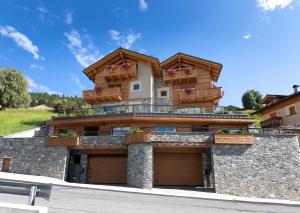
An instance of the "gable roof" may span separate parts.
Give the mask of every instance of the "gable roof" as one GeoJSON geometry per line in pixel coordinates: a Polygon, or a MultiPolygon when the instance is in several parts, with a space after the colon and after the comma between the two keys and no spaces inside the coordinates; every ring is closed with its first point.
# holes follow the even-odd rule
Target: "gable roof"
{"type": "Polygon", "coordinates": [[[162,62],[160,64],[161,68],[168,68],[168,66],[171,66],[174,61],[181,60],[181,59],[184,60],[191,62],[189,63],[204,64],[210,66],[212,80],[216,82],[218,80],[221,70],[223,66],[222,64],[212,61],[197,57],[189,55],[184,53],[178,52],[178,53],[168,58],[162,62]]]}
{"type": "Polygon", "coordinates": [[[117,59],[118,58],[122,58],[122,57],[130,59],[140,60],[148,63],[152,66],[153,74],[157,76],[161,76],[160,66],[159,61],[157,58],[140,53],[130,50],[122,48],[119,48],[104,57],[88,67],[83,70],[83,73],[87,75],[90,79],[94,81],[95,80],[95,76],[97,72],[96,69],[101,66],[105,65],[117,59]]]}
{"type": "Polygon", "coordinates": [[[287,97],[287,95],[279,95],[271,94],[267,94],[261,101],[260,103],[262,104],[266,104],[270,102],[271,100],[275,98],[282,99],[287,97]]]}
{"type": "Polygon", "coordinates": [[[295,102],[299,100],[300,102],[300,92],[295,92],[297,93],[294,93],[285,97],[278,101],[272,104],[265,106],[262,108],[258,110],[251,114],[260,114],[267,111],[268,110],[272,109],[274,107],[282,105],[287,104],[291,102],[295,101],[295,102]]]}

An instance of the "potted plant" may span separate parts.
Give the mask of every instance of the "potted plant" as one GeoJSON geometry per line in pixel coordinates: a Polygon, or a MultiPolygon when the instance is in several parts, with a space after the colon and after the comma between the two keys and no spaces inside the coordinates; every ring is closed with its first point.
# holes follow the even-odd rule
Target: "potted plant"
{"type": "Polygon", "coordinates": [[[95,87],[96,94],[98,94],[102,92],[102,87],[95,87]]]}
{"type": "Polygon", "coordinates": [[[122,65],[122,67],[125,71],[126,70],[130,67],[130,64],[126,62],[125,61],[122,65]]]}
{"type": "Polygon", "coordinates": [[[108,64],[106,68],[110,71],[112,71],[114,67],[114,65],[110,64],[109,65],[108,64]]]}
{"type": "Polygon", "coordinates": [[[190,67],[186,68],[184,70],[187,75],[190,75],[192,71],[192,68],[190,67]]]}
{"type": "Polygon", "coordinates": [[[190,88],[187,88],[184,90],[186,94],[189,94],[187,95],[191,94],[194,89],[195,88],[188,87],[190,88]]]}
{"type": "Polygon", "coordinates": [[[176,73],[176,69],[174,68],[169,68],[168,70],[167,68],[167,73],[170,75],[174,75],[176,73]]]}

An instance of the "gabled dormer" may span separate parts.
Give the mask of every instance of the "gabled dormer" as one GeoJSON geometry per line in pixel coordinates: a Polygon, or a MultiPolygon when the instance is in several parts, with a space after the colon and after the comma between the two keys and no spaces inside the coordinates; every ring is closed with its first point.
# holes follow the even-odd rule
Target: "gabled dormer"
{"type": "Polygon", "coordinates": [[[198,106],[205,106],[218,105],[219,100],[223,97],[223,91],[221,87],[216,87],[214,83],[218,80],[222,68],[222,64],[196,57],[192,56],[182,53],[178,53],[173,56],[169,58],[161,63],[161,69],[163,74],[164,80],[165,85],[172,85],[172,101],[174,105],[187,106],[195,107],[198,106]]]}
{"type": "Polygon", "coordinates": [[[152,89],[153,76],[161,76],[159,61],[156,58],[149,56],[125,49],[119,48],[87,68],[83,71],[95,84],[94,89],[85,91],[83,92],[84,98],[88,103],[95,104],[102,104],[116,102],[125,102],[125,101],[150,99],[151,101],[153,88],[152,89]]]}

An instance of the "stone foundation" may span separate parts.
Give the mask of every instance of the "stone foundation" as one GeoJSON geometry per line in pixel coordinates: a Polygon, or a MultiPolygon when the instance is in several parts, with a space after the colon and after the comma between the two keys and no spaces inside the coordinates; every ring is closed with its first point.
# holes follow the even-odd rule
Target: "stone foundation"
{"type": "Polygon", "coordinates": [[[45,138],[0,138],[0,165],[2,165],[2,161],[4,157],[11,157],[11,163],[9,168],[9,172],[22,174],[33,175],[38,175],[52,177],[61,179],[65,179],[67,165],[68,159],[68,147],[52,147],[46,146],[45,142],[45,138]]]}
{"type": "Polygon", "coordinates": [[[274,136],[267,136],[265,135],[257,137],[253,145],[214,145],[212,151],[213,157],[215,184],[215,188],[217,193],[227,194],[250,197],[273,198],[279,199],[300,200],[300,156],[299,145],[297,136],[278,135],[274,136]]]}
{"type": "Polygon", "coordinates": [[[152,144],[148,143],[139,143],[135,144],[132,144],[128,145],[128,155],[127,176],[127,181],[129,186],[138,188],[142,188],[151,189],[153,185],[153,149],[152,144]]]}

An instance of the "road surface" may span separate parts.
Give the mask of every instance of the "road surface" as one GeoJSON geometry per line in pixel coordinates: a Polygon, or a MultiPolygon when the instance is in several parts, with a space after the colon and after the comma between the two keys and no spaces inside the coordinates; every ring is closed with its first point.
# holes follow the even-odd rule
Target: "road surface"
{"type": "MultiPolygon", "coordinates": [[[[281,212],[292,213],[300,213],[300,207],[292,206],[286,206],[279,204],[262,204],[233,201],[222,201],[194,198],[178,197],[155,195],[130,193],[124,192],[108,191],[96,189],[87,189],[62,186],[53,186],[51,197],[49,202],[42,199],[37,199],[36,205],[43,206],[48,206],[50,213],[132,213],[154,213],[158,212],[167,213],[198,213],[202,212],[209,213],[260,213],[264,212],[273,213],[277,213],[281,212]]],[[[6,202],[26,204],[29,197],[14,195],[0,194],[0,202],[6,202]]]]}

